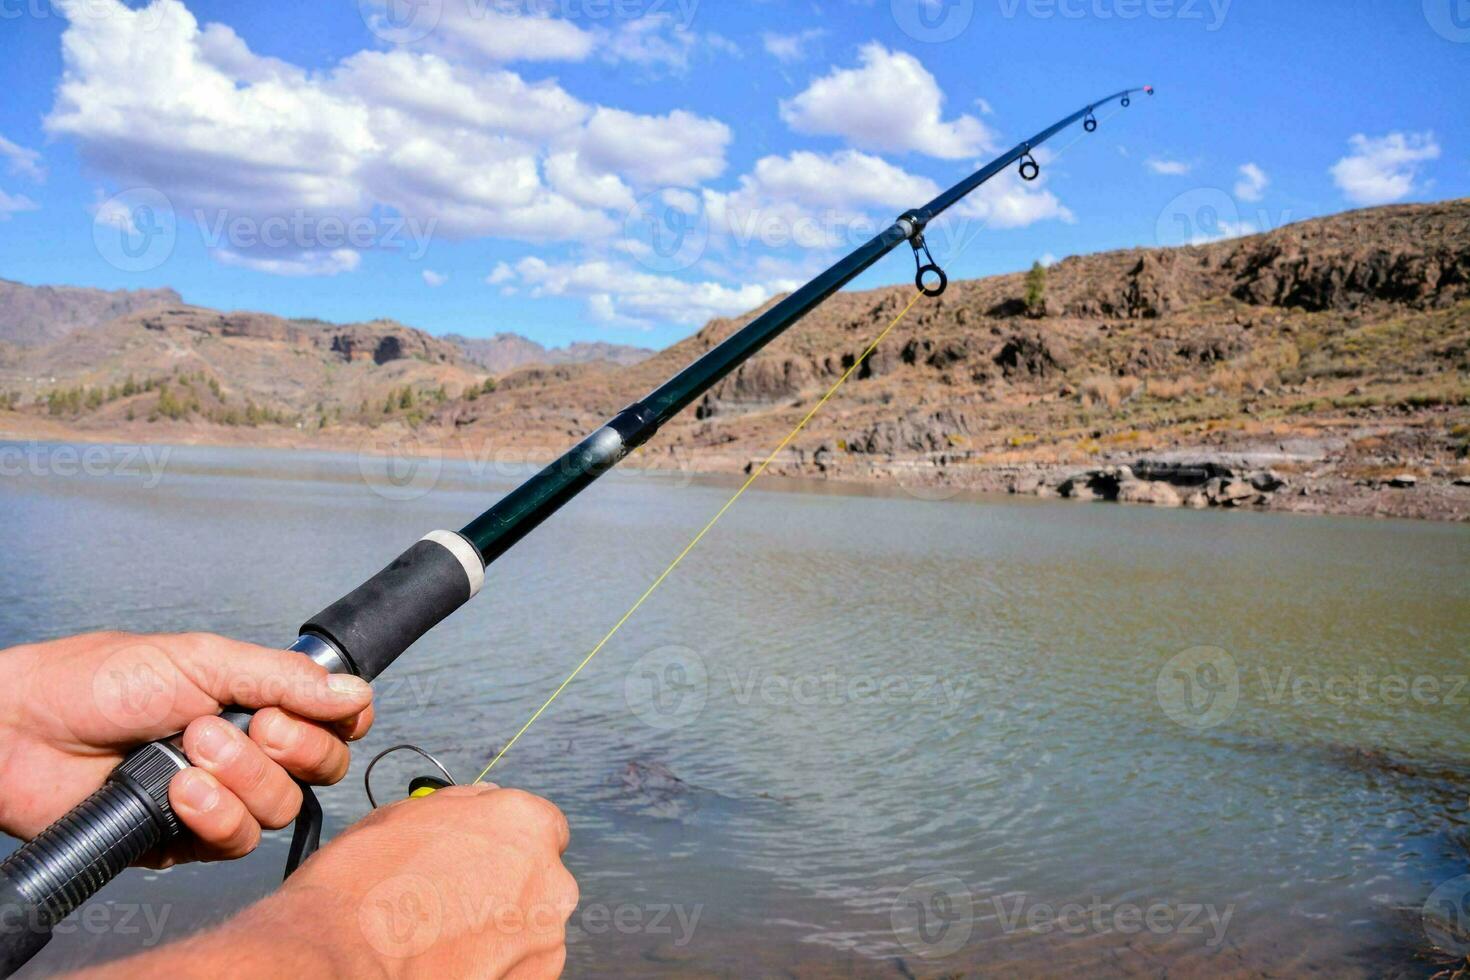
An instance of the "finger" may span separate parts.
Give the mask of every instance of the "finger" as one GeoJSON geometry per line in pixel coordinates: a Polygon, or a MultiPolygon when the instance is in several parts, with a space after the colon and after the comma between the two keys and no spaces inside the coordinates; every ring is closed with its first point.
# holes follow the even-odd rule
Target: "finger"
{"type": "Polygon", "coordinates": [[[255,709],[277,705],[299,715],[319,721],[341,721],[356,716],[371,703],[371,687],[358,676],[327,673],[326,669],[296,652],[271,649],[208,634],[153,637],[194,685],[222,706],[233,704],[255,709]]]}
{"type": "Polygon", "coordinates": [[[203,856],[216,860],[234,859],[250,853],[260,842],[261,828],[238,797],[227,791],[215,777],[202,769],[191,767],[177,774],[169,784],[169,799],[180,820],[196,837],[203,856]]]}
{"type": "Polygon", "coordinates": [[[375,708],[371,704],[352,718],[333,723],[333,727],[342,739],[349,742],[360,740],[368,734],[375,720],[375,708]]]}
{"type": "Polygon", "coordinates": [[[237,797],[260,825],[273,829],[284,827],[297,815],[302,801],[301,790],[285,771],[268,757],[261,747],[233,726],[217,717],[198,718],[185,729],[183,743],[185,752],[193,763],[217,778],[220,784],[237,797]]]}
{"type": "Polygon", "coordinates": [[[559,853],[564,853],[570,842],[570,830],[568,820],[560,809],[545,799],[517,789],[504,789],[491,794],[486,800],[492,805],[495,819],[505,820],[504,826],[529,829],[550,838],[556,845],[559,853]]]}
{"type": "Polygon", "coordinates": [[[277,708],[265,708],[255,714],[250,727],[250,738],[261,746],[267,756],[293,776],[316,785],[331,785],[341,780],[347,774],[350,758],[348,747],[337,734],[320,725],[277,708]]]}

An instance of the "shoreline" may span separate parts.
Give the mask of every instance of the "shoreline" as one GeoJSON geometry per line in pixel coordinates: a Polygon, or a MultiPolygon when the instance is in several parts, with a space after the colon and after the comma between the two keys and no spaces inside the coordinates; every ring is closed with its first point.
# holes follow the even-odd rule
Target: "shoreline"
{"type": "MultiPolygon", "coordinates": [[[[1470,523],[1470,477],[1443,470],[1421,479],[1422,465],[1372,478],[1349,478],[1324,465],[1304,471],[1301,462],[1312,455],[1265,451],[1182,449],[1116,455],[1081,464],[1017,459],[975,459],[958,456],[865,458],[790,450],[773,461],[764,475],[783,489],[802,492],[874,493],[932,501],[1014,496],[1172,508],[1418,520],[1445,523],[1470,523]]],[[[560,448],[499,445],[486,438],[443,437],[439,432],[403,428],[343,429],[324,436],[274,427],[253,428],[139,425],[130,430],[81,428],[11,412],[0,414],[0,439],[16,442],[92,445],[146,445],[325,452],[384,458],[459,460],[524,468],[549,464],[574,442],[560,448]]],[[[620,464],[621,468],[655,472],[681,471],[692,479],[733,478],[749,474],[765,457],[667,446],[641,449],[620,464]]]]}

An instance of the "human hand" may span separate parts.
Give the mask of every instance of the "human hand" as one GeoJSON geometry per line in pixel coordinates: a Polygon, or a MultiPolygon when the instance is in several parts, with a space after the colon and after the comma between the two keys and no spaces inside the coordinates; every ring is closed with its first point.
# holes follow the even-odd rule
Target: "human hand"
{"type": "Polygon", "coordinates": [[[116,980],[147,980],[159,976],[197,977],[275,975],[369,976],[390,978],[509,977],[519,980],[559,976],[566,959],[566,923],[578,901],[577,885],[560,860],[570,838],[566,818],[551,803],[517,790],[475,786],[443,789],[424,799],[407,800],[379,809],[329,843],[292,875],[279,890],[220,927],[182,942],[84,974],[116,980]]]}
{"type": "Polygon", "coordinates": [[[194,766],[173,777],[168,794],[176,814],[191,833],[144,861],[160,868],[182,861],[230,859],[249,853],[258,844],[262,828],[280,828],[294,819],[303,798],[292,776],[322,786],[339,781],[348,769],[348,742],[362,737],[372,724],[371,688],[360,678],[331,674],[299,653],[270,649],[206,634],[150,635],[98,633],[0,650],[0,830],[28,840],[95,790],[132,747],[184,730],[183,747],[194,766]],[[256,709],[248,737],[215,715],[231,704],[256,709]]]}

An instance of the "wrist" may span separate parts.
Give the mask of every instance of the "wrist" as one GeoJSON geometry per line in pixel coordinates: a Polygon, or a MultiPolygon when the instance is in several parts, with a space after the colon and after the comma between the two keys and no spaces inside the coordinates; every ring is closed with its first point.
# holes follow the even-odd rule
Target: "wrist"
{"type": "Polygon", "coordinates": [[[356,911],[337,893],[310,885],[287,885],[283,890],[268,896],[210,935],[228,951],[249,950],[251,964],[260,963],[260,976],[281,972],[283,966],[302,976],[350,976],[355,978],[393,980],[396,975],[380,959],[371,955],[360,941],[356,911]]]}

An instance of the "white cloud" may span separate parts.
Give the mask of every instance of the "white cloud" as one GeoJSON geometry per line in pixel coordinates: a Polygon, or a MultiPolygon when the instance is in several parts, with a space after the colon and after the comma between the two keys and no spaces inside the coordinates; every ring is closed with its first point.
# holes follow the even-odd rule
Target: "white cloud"
{"type": "Polygon", "coordinates": [[[1252,202],[1258,202],[1262,199],[1265,188],[1269,185],[1269,178],[1259,166],[1253,163],[1246,163],[1239,168],[1240,178],[1234,188],[1235,196],[1241,200],[1252,202]]]}
{"type": "Polygon", "coordinates": [[[1202,229],[1198,230],[1190,239],[1189,245],[1205,245],[1257,234],[1259,230],[1253,222],[1246,220],[1236,222],[1221,219],[1216,225],[1213,231],[1202,229]]]}
{"type": "Polygon", "coordinates": [[[550,16],[544,4],[511,4],[481,0],[441,0],[415,5],[401,27],[385,14],[390,0],[362,0],[362,6],[370,12],[370,28],[390,42],[458,57],[473,57],[497,63],[521,61],[585,61],[597,46],[597,36],[567,20],[550,16]]]}
{"type": "MultiPolygon", "coordinates": [[[[723,123],[680,110],[650,117],[584,103],[553,81],[530,82],[510,70],[456,64],[439,54],[403,48],[358,52],[330,68],[310,72],[273,58],[257,57],[227,26],[200,25],[179,0],[159,0],[134,11],[113,0],[88,0],[88,7],[104,6],[106,16],[73,17],[62,36],[65,71],[46,125],[51,134],[73,138],[87,162],[123,185],[157,187],[182,215],[253,219],[371,220],[388,229],[383,215],[397,215],[452,238],[498,236],[533,242],[608,242],[621,228],[636,186],[694,186],[723,172],[730,131],[723,123]]],[[[285,274],[349,271],[331,243],[292,241],[288,250],[233,244],[230,263],[285,274]],[[301,251],[324,251],[326,258],[303,258],[301,251]]],[[[515,32],[549,29],[542,18],[512,18],[515,32]]]]}
{"type": "Polygon", "coordinates": [[[437,288],[446,284],[450,278],[448,274],[442,274],[433,270],[425,269],[422,273],[422,277],[425,283],[432,288],[437,288]]]}
{"type": "Polygon", "coordinates": [[[38,210],[39,205],[24,194],[11,195],[0,189],[0,222],[7,221],[12,214],[24,211],[38,210]]]}
{"type": "Polygon", "coordinates": [[[762,43],[765,51],[780,62],[789,64],[805,60],[809,55],[813,46],[827,33],[823,29],[809,29],[798,32],[787,34],[768,32],[762,34],[762,43]]]}
{"type": "Polygon", "coordinates": [[[599,260],[580,263],[551,264],[534,257],[521,260],[513,269],[519,281],[528,287],[532,296],[582,297],[594,318],[607,325],[647,328],[655,321],[697,326],[714,317],[739,315],[760,305],[772,296],[772,287],[754,284],[732,287],[714,281],[690,282],[673,277],[642,272],[625,265],[599,260]]]}
{"type": "Polygon", "coordinates": [[[1379,138],[1370,138],[1363,134],[1354,135],[1349,141],[1354,152],[1336,163],[1330,170],[1337,186],[1351,202],[1361,205],[1380,205],[1401,200],[1415,191],[1423,164],[1441,157],[1441,148],[1432,132],[1414,133],[1394,132],[1379,138]]]}
{"type": "Polygon", "coordinates": [[[0,135],[0,158],[6,159],[9,173],[37,182],[44,181],[45,171],[41,163],[41,156],[38,152],[21,146],[0,135]]]}
{"type": "Polygon", "coordinates": [[[303,252],[288,256],[267,257],[245,254],[226,248],[213,250],[212,255],[224,265],[277,275],[292,277],[332,276],[357,270],[361,262],[361,253],[350,249],[339,249],[331,251],[303,252]]]}
{"type": "MultiPolygon", "coordinates": [[[[1043,175],[1035,182],[1025,182],[1014,168],[1010,168],[981,187],[954,209],[952,222],[968,219],[977,220],[990,229],[1015,229],[1050,220],[1071,224],[1076,221],[1075,215],[1046,187],[1047,177],[1043,165],[1043,175]]],[[[1054,158],[1051,153],[1039,148],[1033,156],[1044,165],[1054,158]]]]}
{"type": "Polygon", "coordinates": [[[855,147],[878,151],[917,152],[943,159],[961,159],[993,149],[993,134],[980,120],[967,114],[945,122],[942,115],[944,97],[933,75],[913,56],[900,52],[891,52],[876,41],[861,48],[862,68],[837,70],[817,80],[795,98],[781,102],[781,118],[798,132],[842,137],[855,147]]]}
{"type": "Polygon", "coordinates": [[[621,172],[645,187],[668,186],[691,187],[720,175],[726,168],[725,152],[732,138],[730,128],[717,120],[700,117],[683,110],[676,110],[664,116],[641,116],[621,110],[603,107],[596,110],[578,144],[585,159],[604,170],[621,172]]]}
{"type": "Polygon", "coordinates": [[[499,262],[491,273],[486,277],[485,282],[491,285],[500,285],[512,281],[515,277],[515,272],[506,262],[499,262]]]}
{"type": "Polygon", "coordinates": [[[1146,161],[1147,168],[1155,174],[1170,176],[1184,176],[1189,174],[1193,168],[1188,162],[1151,158],[1146,161]]]}
{"type": "Polygon", "coordinates": [[[623,22],[617,30],[606,35],[601,45],[602,59],[611,63],[625,62],[651,68],[659,68],[675,73],[686,72],[701,37],[667,13],[651,13],[645,16],[623,22]]]}

